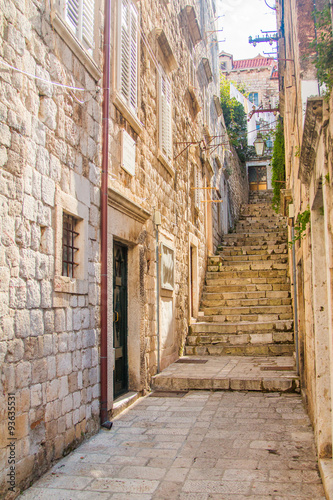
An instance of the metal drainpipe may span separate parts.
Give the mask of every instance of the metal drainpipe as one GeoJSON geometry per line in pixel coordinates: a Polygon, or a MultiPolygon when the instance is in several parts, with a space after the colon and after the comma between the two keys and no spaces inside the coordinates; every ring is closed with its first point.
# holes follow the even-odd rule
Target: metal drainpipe
{"type": "Polygon", "coordinates": [[[157,323],[157,373],[160,373],[160,324],[159,313],[160,315],[159,308],[160,310],[159,305],[160,300],[159,295],[159,237],[158,226],[156,223],[156,279],[156,286],[157,304],[156,311],[157,319],[156,317],[157,323]]]}
{"type": "MultiPolygon", "coordinates": [[[[296,276],[296,263],[295,246],[295,242],[292,246],[293,273],[293,277],[294,299],[294,322],[295,336],[296,358],[296,371],[299,376],[299,353],[298,338],[299,334],[298,329],[298,303],[297,299],[296,276]]],[[[292,229],[291,227],[292,235],[292,241],[294,241],[294,237],[295,233],[294,228],[294,217],[292,220],[292,229]]]]}
{"type": "Polygon", "coordinates": [[[100,352],[100,373],[101,385],[100,408],[100,421],[102,426],[110,429],[112,424],[108,419],[107,397],[108,395],[108,358],[107,344],[108,340],[107,335],[107,298],[108,300],[107,288],[108,284],[107,279],[107,252],[108,248],[107,243],[108,217],[108,173],[109,133],[109,111],[110,89],[110,54],[111,32],[111,0],[105,0],[104,49],[103,89],[102,128],[102,168],[101,191],[101,329],[100,352]]]}

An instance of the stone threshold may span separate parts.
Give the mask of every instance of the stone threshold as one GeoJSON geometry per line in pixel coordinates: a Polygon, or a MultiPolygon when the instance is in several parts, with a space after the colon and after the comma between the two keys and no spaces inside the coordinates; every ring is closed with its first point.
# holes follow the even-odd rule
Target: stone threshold
{"type": "Polygon", "coordinates": [[[327,500],[333,500],[333,459],[331,458],[326,458],[324,459],[319,459],[318,464],[319,462],[319,468],[322,481],[325,493],[327,500]]]}
{"type": "Polygon", "coordinates": [[[128,408],[138,400],[141,395],[140,392],[136,392],[132,391],[134,392],[129,392],[122,395],[115,400],[114,401],[111,416],[113,418],[117,416],[122,412],[128,408]]]}

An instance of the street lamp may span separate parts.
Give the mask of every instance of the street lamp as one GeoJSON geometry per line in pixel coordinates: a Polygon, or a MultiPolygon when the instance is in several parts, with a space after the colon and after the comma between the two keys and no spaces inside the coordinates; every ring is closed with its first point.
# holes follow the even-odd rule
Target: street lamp
{"type": "Polygon", "coordinates": [[[257,156],[263,156],[265,147],[265,142],[262,137],[262,133],[258,132],[256,140],[254,142],[255,151],[257,156]]]}

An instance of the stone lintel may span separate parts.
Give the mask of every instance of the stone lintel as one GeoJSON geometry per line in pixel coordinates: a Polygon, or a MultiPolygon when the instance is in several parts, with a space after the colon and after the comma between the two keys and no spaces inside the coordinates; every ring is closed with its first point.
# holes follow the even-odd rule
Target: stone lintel
{"type": "Polygon", "coordinates": [[[215,95],[214,94],[213,98],[216,111],[218,116],[220,117],[222,114],[222,109],[219,97],[215,95]]]}
{"type": "Polygon", "coordinates": [[[208,58],[204,57],[202,58],[202,62],[205,74],[208,82],[210,83],[213,79],[213,74],[212,72],[210,63],[208,58]]]}
{"type": "Polygon", "coordinates": [[[152,213],[138,205],[123,194],[113,188],[109,187],[108,190],[108,205],[123,213],[133,219],[143,224],[152,216],[152,213]]]}
{"type": "Polygon", "coordinates": [[[309,185],[311,174],[315,165],[318,143],[323,122],[323,113],[324,101],[322,97],[314,97],[308,99],[307,102],[304,125],[301,151],[299,172],[298,176],[302,183],[309,185]]]}
{"type": "Polygon", "coordinates": [[[200,29],[194,8],[193,6],[187,5],[183,10],[184,13],[186,18],[188,28],[193,44],[194,45],[195,45],[202,40],[202,36],[200,30],[200,29]]]}
{"type": "Polygon", "coordinates": [[[178,68],[178,64],[176,60],[171,47],[165,33],[163,29],[157,29],[156,27],[155,32],[156,38],[159,44],[160,48],[167,63],[169,67],[170,71],[172,71],[178,68]]]}

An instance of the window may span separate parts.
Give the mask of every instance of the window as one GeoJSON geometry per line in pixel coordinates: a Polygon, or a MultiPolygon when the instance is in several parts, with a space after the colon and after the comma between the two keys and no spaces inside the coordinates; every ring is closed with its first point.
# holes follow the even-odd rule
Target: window
{"type": "Polygon", "coordinates": [[[54,7],[51,12],[52,24],[54,28],[68,46],[78,58],[86,69],[97,82],[101,76],[101,69],[99,65],[98,51],[94,49],[100,44],[94,40],[97,33],[95,27],[97,17],[96,13],[100,5],[101,0],[53,0],[54,7]]]}
{"type": "Polygon", "coordinates": [[[222,71],[227,69],[226,66],[226,62],[221,62],[220,64],[220,68],[222,71]]]}
{"type": "Polygon", "coordinates": [[[164,71],[160,65],[159,70],[159,137],[160,149],[165,158],[170,162],[172,157],[172,139],[171,106],[172,102],[171,93],[171,85],[170,81],[164,71]]]}
{"type": "MultiPolygon", "coordinates": [[[[55,219],[55,269],[54,286],[55,292],[63,294],[67,293],[80,295],[88,293],[88,226],[90,202],[83,193],[86,193],[89,185],[88,181],[82,179],[78,174],[74,174],[76,182],[75,184],[79,189],[77,194],[82,198],[83,202],[72,196],[59,190],[56,194],[55,219]]],[[[58,296],[58,304],[63,300],[58,296]]]]}
{"type": "Polygon", "coordinates": [[[120,4],[119,13],[119,39],[118,44],[119,50],[118,57],[119,61],[118,74],[118,88],[122,98],[130,109],[136,114],[137,110],[137,104],[138,52],[138,13],[133,3],[129,0],[119,0],[120,4]]]}
{"type": "Polygon", "coordinates": [[[77,219],[74,217],[63,212],[63,247],[62,270],[62,275],[68,277],[73,278],[77,276],[75,270],[78,265],[75,258],[76,252],[80,249],[76,246],[77,244],[77,239],[79,235],[79,231],[76,231],[77,227],[77,219]]]}
{"type": "Polygon", "coordinates": [[[248,99],[256,106],[260,105],[259,104],[259,97],[257,92],[251,92],[249,95],[248,99]]]}
{"type": "Polygon", "coordinates": [[[66,22],[74,34],[88,51],[88,52],[92,53],[94,46],[94,26],[95,0],[64,0],[65,16],[66,22]]]}

